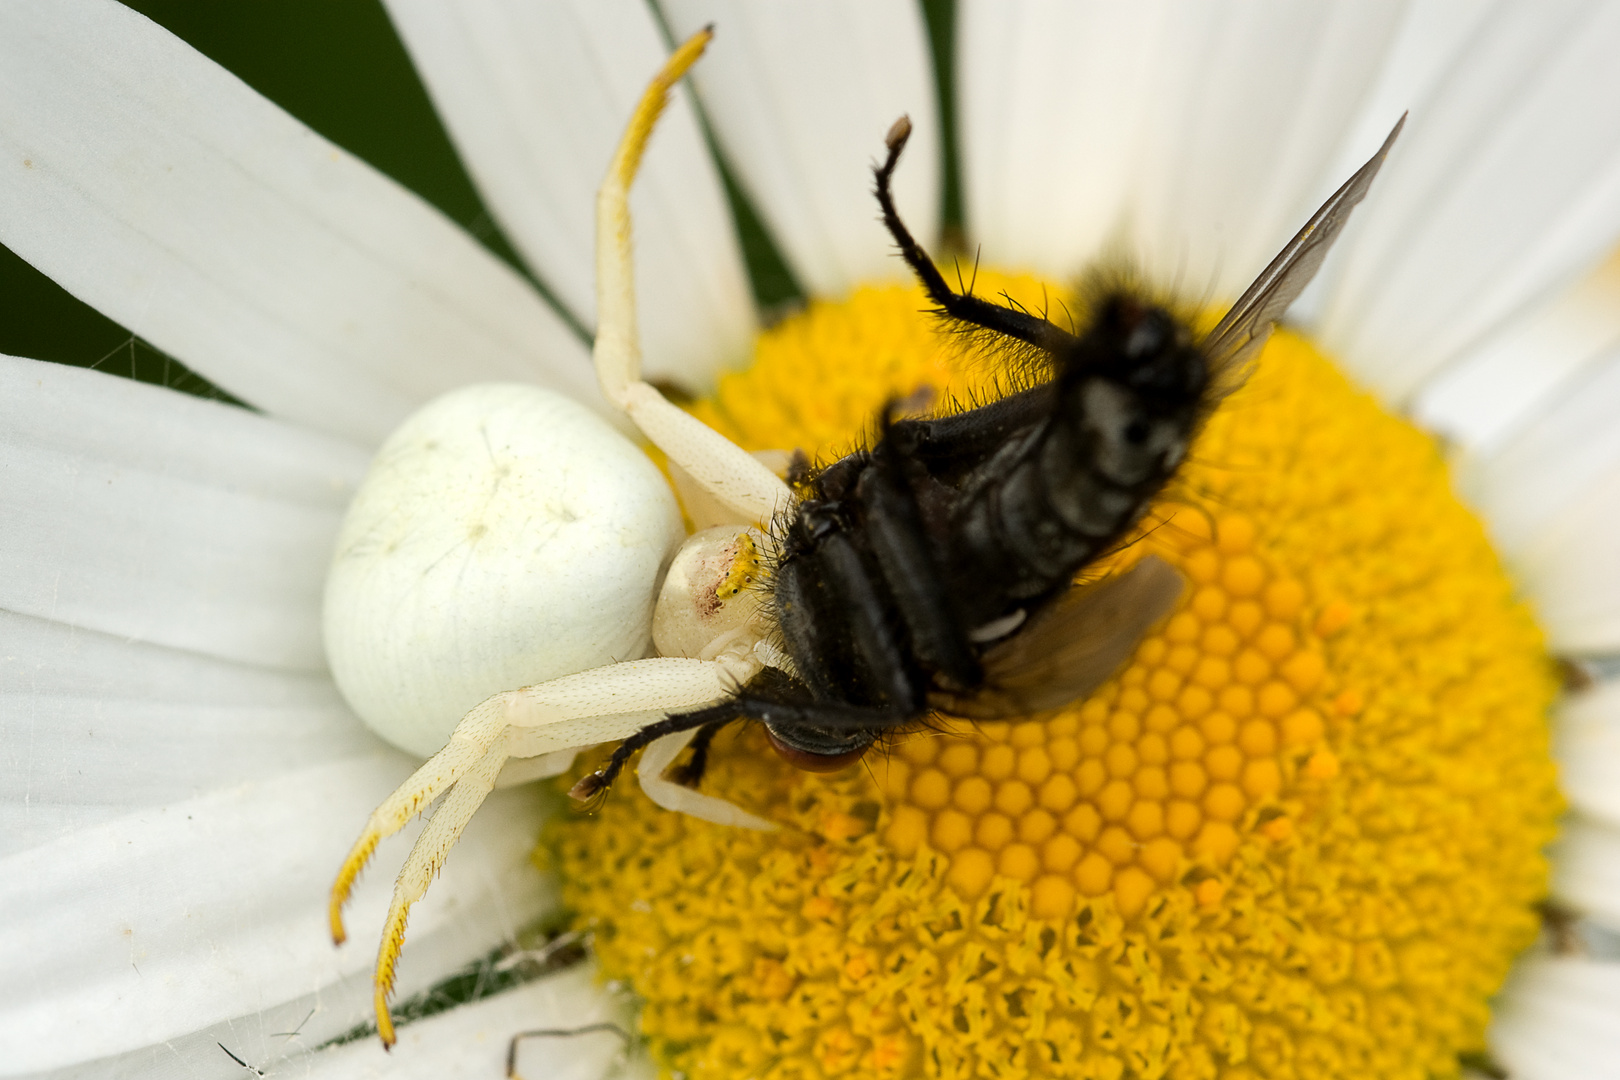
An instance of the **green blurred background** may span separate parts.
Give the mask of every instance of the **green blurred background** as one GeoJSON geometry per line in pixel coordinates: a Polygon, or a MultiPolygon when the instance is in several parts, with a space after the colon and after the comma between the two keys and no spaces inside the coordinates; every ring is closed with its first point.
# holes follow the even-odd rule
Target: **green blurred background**
{"type": "MultiPolygon", "coordinates": [[[[501,258],[527,273],[486,209],[461,165],[379,0],[127,0],[129,4],[228,69],[310,127],[422,195],[501,258]]],[[[0,247],[0,353],[89,367],[229,402],[230,396],[67,293],[4,247],[0,247]]],[[[722,164],[757,298],[768,313],[800,300],[798,287],[751,207],[722,164]]],[[[960,227],[950,63],[955,17],[954,0],[926,0],[922,4],[936,56],[945,133],[945,224],[960,227]]]]}

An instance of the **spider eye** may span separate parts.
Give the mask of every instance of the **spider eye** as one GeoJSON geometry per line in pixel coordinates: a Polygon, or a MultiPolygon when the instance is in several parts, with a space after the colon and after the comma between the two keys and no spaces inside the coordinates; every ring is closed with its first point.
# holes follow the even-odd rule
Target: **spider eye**
{"type": "Polygon", "coordinates": [[[1145,421],[1138,419],[1130,422],[1123,431],[1126,441],[1134,445],[1141,445],[1146,442],[1149,434],[1149,428],[1145,421]]]}

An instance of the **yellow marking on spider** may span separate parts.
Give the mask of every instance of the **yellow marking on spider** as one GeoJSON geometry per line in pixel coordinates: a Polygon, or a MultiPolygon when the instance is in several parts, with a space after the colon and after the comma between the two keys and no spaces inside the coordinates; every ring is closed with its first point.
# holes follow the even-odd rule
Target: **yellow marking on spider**
{"type": "Polygon", "coordinates": [[[730,599],[755,586],[761,580],[762,564],[757,547],[751,536],[746,533],[739,533],[737,539],[737,552],[727,576],[716,588],[716,596],[722,601],[730,599]]]}

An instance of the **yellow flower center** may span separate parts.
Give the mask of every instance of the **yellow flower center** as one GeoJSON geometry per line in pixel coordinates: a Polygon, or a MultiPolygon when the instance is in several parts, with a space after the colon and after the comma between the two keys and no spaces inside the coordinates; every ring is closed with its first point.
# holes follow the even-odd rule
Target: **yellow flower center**
{"type": "MultiPolygon", "coordinates": [[[[774,760],[757,730],[718,739],[704,788],[783,823],[775,835],[722,827],[661,810],[624,782],[597,816],[557,823],[546,838],[579,927],[592,930],[603,971],[643,997],[642,1028],[665,1069],[699,1078],[917,1077],[1414,1077],[1456,1075],[1459,1055],[1481,1049],[1490,996],[1534,933],[1558,801],[1544,718],[1556,687],[1537,631],[1472,516],[1453,498],[1435,442],[1355,390],[1300,336],[1277,333],[1245,386],[1218,409],[1178,479],[1113,566],[1156,552],[1190,581],[1179,608],[1093,698],[1046,716],[921,733],[830,777],[799,773],[774,760]]],[[[940,339],[915,288],[867,287],[845,302],[820,304],[762,336],[752,368],[728,377],[697,414],[749,449],[802,449],[825,460],[855,446],[886,399],[936,403],[994,396],[995,363],[940,339]]],[[[980,274],[979,290],[1043,307],[1041,281],[980,274]]]]}

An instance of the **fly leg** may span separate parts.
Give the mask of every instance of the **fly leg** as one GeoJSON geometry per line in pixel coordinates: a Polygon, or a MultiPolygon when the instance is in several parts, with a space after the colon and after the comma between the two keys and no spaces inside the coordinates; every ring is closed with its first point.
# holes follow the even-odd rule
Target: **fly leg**
{"type": "Polygon", "coordinates": [[[1060,352],[1074,341],[1072,336],[1050,322],[1014,308],[988,302],[970,294],[959,294],[948,286],[931,258],[904,225],[895,207],[890,186],[892,174],[911,132],[909,117],[901,117],[891,128],[886,138],[888,152],[884,163],[875,170],[876,192],[884,222],[905,260],[919,278],[933,301],[943,313],[961,321],[1011,337],[1050,352],[1060,352]]]}
{"type": "Polygon", "coordinates": [[[691,755],[687,763],[671,772],[671,779],[677,783],[695,788],[699,785],[706,771],[708,754],[713,738],[731,721],[711,721],[698,729],[690,745],[691,755]]]}

